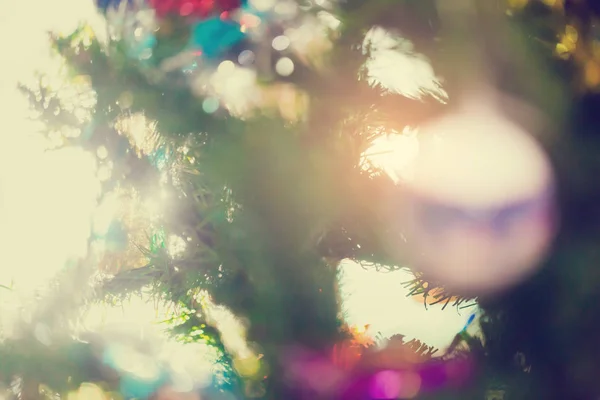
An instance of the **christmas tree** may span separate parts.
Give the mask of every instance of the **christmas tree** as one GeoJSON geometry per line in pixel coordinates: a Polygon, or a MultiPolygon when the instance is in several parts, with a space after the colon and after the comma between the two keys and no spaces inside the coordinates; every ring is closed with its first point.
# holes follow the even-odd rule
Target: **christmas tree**
{"type": "Polygon", "coordinates": [[[51,35],[51,43],[68,68],[69,84],[57,91],[42,75],[38,85],[22,87],[57,147],[80,146],[96,154],[103,175],[102,204],[119,201],[121,218],[90,239],[90,254],[57,277],[55,293],[15,338],[5,339],[0,347],[0,378],[9,386],[19,377],[21,399],[36,399],[56,395],[86,398],[186,398],[347,399],[419,398],[426,399],[587,399],[599,396],[595,334],[600,321],[595,310],[599,279],[594,271],[598,220],[595,133],[600,72],[597,24],[600,11],[593,1],[510,0],[468,1],[197,1],[97,1],[106,30],[83,26],[68,36],[51,35]],[[150,377],[130,372],[109,340],[81,335],[74,341],[70,324],[80,306],[93,301],[113,301],[143,290],[178,307],[168,326],[179,341],[207,343],[217,351],[224,369],[211,392],[178,394],[168,373],[158,368],[150,377]],[[473,336],[467,326],[444,353],[398,335],[383,350],[344,323],[337,279],[342,261],[347,259],[388,270],[411,268],[416,278],[406,285],[427,304],[461,307],[478,301],[480,334],[473,336]],[[413,180],[394,179],[365,155],[378,138],[420,128],[422,151],[435,161],[416,166],[413,180]],[[240,352],[224,335],[214,315],[220,304],[244,321],[247,348],[240,352]],[[423,85],[389,53],[419,62],[429,61],[438,79],[423,85]],[[401,91],[377,72],[387,51],[394,75],[406,74],[415,91],[401,91]],[[437,130],[457,131],[439,155],[433,138],[437,130]],[[157,214],[146,206],[158,197],[168,199],[168,208],[157,214]],[[51,343],[40,339],[40,325],[56,332],[51,343]],[[453,239],[442,244],[440,234],[453,239]]]}

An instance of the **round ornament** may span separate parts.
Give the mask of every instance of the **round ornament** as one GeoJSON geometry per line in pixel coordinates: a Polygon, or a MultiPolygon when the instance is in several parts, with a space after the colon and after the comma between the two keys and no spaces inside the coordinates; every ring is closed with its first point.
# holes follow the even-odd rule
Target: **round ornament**
{"type": "Polygon", "coordinates": [[[236,21],[218,16],[199,22],[192,27],[191,31],[190,46],[198,50],[201,56],[210,59],[215,59],[223,54],[245,39],[246,35],[242,30],[242,26],[236,21]]]}
{"type": "Polygon", "coordinates": [[[216,15],[222,15],[231,11],[238,9],[246,4],[247,0],[145,0],[95,0],[97,8],[104,12],[110,9],[119,9],[122,5],[133,6],[134,2],[138,6],[145,4],[154,10],[154,14],[160,19],[175,17],[182,17],[192,19],[201,19],[216,15]]]}
{"type": "Polygon", "coordinates": [[[222,13],[231,11],[241,7],[245,2],[245,0],[148,0],[151,7],[155,10],[157,17],[162,18],[174,16],[201,18],[205,18],[212,15],[218,15],[222,13]]]}
{"type": "Polygon", "coordinates": [[[549,162],[535,140],[519,126],[509,120],[491,103],[476,98],[465,104],[457,113],[445,116],[421,129],[419,135],[419,154],[415,160],[413,177],[405,183],[400,210],[400,226],[407,240],[407,255],[414,268],[424,274],[425,279],[440,283],[453,294],[480,295],[504,289],[526,278],[534,272],[547,251],[554,234],[555,218],[552,171],[549,162]]]}

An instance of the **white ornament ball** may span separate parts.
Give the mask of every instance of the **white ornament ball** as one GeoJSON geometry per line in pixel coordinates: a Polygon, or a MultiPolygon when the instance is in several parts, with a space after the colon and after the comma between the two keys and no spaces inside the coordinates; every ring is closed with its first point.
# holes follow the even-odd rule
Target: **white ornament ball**
{"type": "Polygon", "coordinates": [[[478,295],[499,291],[515,284],[533,274],[547,251],[553,237],[555,224],[552,171],[546,156],[533,138],[516,124],[511,122],[491,106],[474,102],[454,114],[446,116],[422,128],[419,133],[419,154],[415,160],[412,179],[405,183],[400,216],[400,226],[407,240],[408,258],[414,268],[423,273],[425,278],[439,282],[455,294],[478,295]]]}

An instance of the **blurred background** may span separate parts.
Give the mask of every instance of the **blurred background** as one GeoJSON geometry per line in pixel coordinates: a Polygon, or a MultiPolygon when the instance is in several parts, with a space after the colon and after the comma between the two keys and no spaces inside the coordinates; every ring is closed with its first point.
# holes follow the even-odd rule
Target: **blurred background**
{"type": "MultiPolygon", "coordinates": [[[[100,17],[93,2],[62,0],[58,2],[6,2],[2,4],[1,25],[5,58],[3,70],[1,96],[5,119],[2,135],[1,157],[3,262],[1,270],[2,284],[12,289],[2,292],[2,317],[5,331],[10,329],[11,319],[20,319],[22,307],[33,299],[38,292],[46,290],[49,279],[65,268],[69,260],[86,256],[92,217],[99,213],[97,198],[100,188],[98,167],[92,155],[79,149],[47,151],[49,139],[41,134],[40,122],[30,120],[29,104],[17,88],[17,83],[31,82],[39,71],[58,74],[60,64],[53,55],[48,40],[48,31],[71,33],[83,20],[101,25],[100,17]]],[[[421,302],[407,296],[408,292],[401,284],[413,278],[407,271],[380,273],[348,261],[343,274],[343,300],[348,322],[354,326],[370,325],[370,334],[381,333],[387,337],[399,333],[441,349],[447,347],[472,313],[473,309],[442,311],[440,306],[425,308],[421,302]]],[[[106,305],[96,306],[88,312],[85,322],[91,328],[99,325],[124,323],[146,325],[164,320],[168,311],[146,298],[133,298],[116,307],[106,305]]],[[[407,165],[418,150],[417,138],[398,135],[381,141],[372,151],[383,167],[397,172],[397,166],[407,165]]],[[[412,78],[394,74],[395,62],[414,63],[406,67],[432,80],[431,67],[419,60],[380,60],[379,73],[391,75],[389,84],[410,92],[416,84],[412,78]]],[[[111,214],[101,223],[110,225],[111,214]]],[[[156,207],[168,207],[167,203],[156,207]]]]}
{"type": "MultiPolygon", "coordinates": [[[[595,201],[593,136],[594,94],[600,80],[598,36],[594,5],[575,1],[489,1],[471,9],[469,1],[390,4],[386,2],[272,1],[182,3],[174,18],[168,2],[67,0],[18,2],[0,1],[0,39],[4,53],[0,87],[0,105],[5,119],[0,134],[0,330],[2,337],[0,376],[9,398],[170,398],[213,386],[235,398],[452,398],[592,398],[595,364],[559,351],[546,359],[547,350],[582,338],[574,319],[582,318],[593,333],[595,311],[573,313],[581,304],[594,309],[595,201]],[[71,353],[72,342],[91,344],[88,356],[102,366],[92,368],[71,353]],[[336,369],[318,369],[311,352],[328,354],[336,369]],[[215,7],[222,13],[204,15],[189,23],[201,7],[215,7]],[[563,391],[538,388],[550,376],[563,391]],[[394,351],[394,337],[412,352],[394,351]],[[153,363],[159,359],[169,366],[165,372],[153,363]],[[297,374],[303,390],[291,389],[297,374]],[[337,382],[338,369],[351,378],[337,382]],[[107,366],[118,372],[116,379],[104,370],[107,366]],[[315,384],[315,373],[328,384],[315,384]],[[297,369],[284,374],[282,365],[297,369]]],[[[220,398],[207,392],[193,399],[220,398]]]]}

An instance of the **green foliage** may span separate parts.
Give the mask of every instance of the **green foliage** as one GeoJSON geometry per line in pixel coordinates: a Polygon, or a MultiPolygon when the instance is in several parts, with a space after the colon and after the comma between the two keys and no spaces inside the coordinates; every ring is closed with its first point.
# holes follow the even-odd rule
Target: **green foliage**
{"type": "MultiPolygon", "coordinates": [[[[335,10],[343,28],[333,36],[334,49],[325,56],[325,68],[297,63],[297,72],[285,80],[309,95],[308,113],[294,122],[262,109],[240,120],[224,112],[212,114],[203,111],[201,98],[186,85],[182,73],[164,74],[127,58],[123,42],[101,42],[86,26],[65,37],[52,36],[53,45],[70,69],[76,99],[83,110],[67,106],[74,98],[64,98],[40,79],[39,87],[21,87],[50,131],[74,128],[80,135],[64,134],[63,143],[93,150],[105,145],[120,174],[109,181],[110,188],[131,188],[143,198],[152,198],[160,188],[172,194],[168,208],[156,223],[146,226],[147,240],[136,244],[146,262],[142,267],[123,269],[97,290],[101,300],[150,288],[155,297],[175,303],[182,311],[167,322],[174,337],[183,342],[202,342],[215,348],[225,368],[223,376],[235,392],[247,385],[262,384],[262,376],[239,377],[233,367],[235,361],[224,345],[219,330],[208,322],[196,295],[206,289],[214,300],[249,322],[248,339],[259,348],[270,374],[265,389],[267,399],[295,398],[287,385],[280,355],[282,346],[299,345],[323,352],[343,337],[336,285],[339,261],[347,259],[392,270],[405,267],[401,247],[390,251],[389,238],[400,234],[393,223],[393,206],[384,206],[399,193],[393,180],[364,161],[364,153],[375,139],[389,132],[402,132],[407,126],[414,127],[452,107],[428,95],[417,101],[372,85],[365,78],[364,63],[371,54],[360,47],[368,30],[375,25],[397,30],[432,60],[435,70],[446,77],[445,88],[451,99],[469,79],[465,61],[449,50],[459,48],[466,56],[471,46],[452,47],[464,43],[445,31],[434,0],[377,1],[347,0],[335,10]],[[121,126],[124,119],[142,115],[146,118],[151,145],[143,149],[121,126]],[[181,255],[168,254],[171,235],[182,238],[187,244],[181,255]]],[[[484,343],[468,337],[464,343],[483,368],[475,385],[460,393],[439,393],[435,398],[479,398],[488,388],[503,390],[509,398],[559,398],[543,384],[545,377],[564,379],[559,363],[569,361],[588,373],[582,360],[590,357],[572,344],[586,335],[568,330],[580,303],[592,305],[598,280],[589,280],[589,263],[566,250],[565,260],[550,262],[549,269],[507,298],[480,299],[486,312],[483,325],[484,343]],[[582,284],[574,302],[542,304],[544,283],[556,283],[556,275],[567,282],[562,289],[582,284]],[[560,330],[560,339],[546,339],[540,327],[560,330]],[[550,356],[542,352],[564,347],[575,350],[577,359],[558,349],[550,356]],[[557,265],[572,264],[574,273],[565,274],[557,265]]],[[[491,9],[505,5],[494,0],[489,8],[480,5],[482,21],[476,34],[496,70],[490,72],[505,91],[520,95],[554,118],[556,133],[565,125],[563,96],[584,62],[574,54],[559,60],[554,55],[557,37],[578,15],[530,0],[524,8],[508,10],[512,16],[492,25],[491,9]]],[[[63,347],[29,346],[34,339],[27,337],[20,342],[4,342],[0,348],[0,377],[8,384],[14,374],[44,383],[60,393],[89,378],[63,347]]],[[[468,307],[471,299],[456,297],[418,273],[406,286],[410,295],[422,295],[425,302],[468,307]]],[[[432,350],[413,342],[415,353],[432,356],[432,350]]],[[[561,145],[557,159],[571,160],[561,145]]],[[[585,148],[592,140],[578,142],[573,148],[585,148]]],[[[596,152],[588,149],[589,166],[596,152]]],[[[588,374],[580,380],[591,386],[588,374]]]]}

